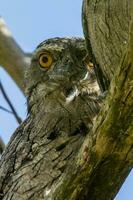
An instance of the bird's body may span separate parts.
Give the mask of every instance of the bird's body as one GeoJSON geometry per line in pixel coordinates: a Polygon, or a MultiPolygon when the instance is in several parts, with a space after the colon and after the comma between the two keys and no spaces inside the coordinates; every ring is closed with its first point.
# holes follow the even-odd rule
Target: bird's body
{"type": "Polygon", "coordinates": [[[27,76],[28,81],[27,85],[27,89],[29,101],[29,108],[32,113],[42,112],[41,111],[43,107],[43,113],[48,116],[46,121],[61,118],[60,125],[58,123],[58,129],[62,125],[62,130],[69,134],[73,134],[80,125],[81,124],[89,128],[93,123],[93,118],[99,110],[99,105],[100,101],[98,97],[99,92],[99,88],[95,77],[94,70],[95,69],[88,71],[86,66],[83,60],[86,54],[86,52],[83,39],[78,39],[54,38],[46,41],[40,44],[34,54],[32,62],[32,68],[28,71],[27,76]],[[43,52],[47,52],[51,54],[54,59],[53,63],[48,69],[46,68],[41,69],[38,65],[38,59],[37,55],[43,54],[43,52]],[[37,105],[37,110],[33,111],[37,105]]]}
{"type": "Polygon", "coordinates": [[[85,136],[93,125],[94,119],[99,111],[101,102],[98,96],[99,94],[99,89],[93,69],[88,70],[84,60],[86,53],[85,47],[83,39],[76,39],[56,38],[54,39],[50,39],[40,44],[37,48],[33,56],[30,68],[27,71],[26,79],[27,89],[29,115],[25,122],[20,126],[13,136],[6,150],[0,165],[1,169],[0,174],[3,174],[0,178],[0,191],[1,195],[4,195],[3,200],[11,199],[14,200],[26,200],[31,199],[46,200],[50,199],[53,192],[63,178],[63,174],[66,172],[68,164],[74,159],[83,141],[85,136]]]}

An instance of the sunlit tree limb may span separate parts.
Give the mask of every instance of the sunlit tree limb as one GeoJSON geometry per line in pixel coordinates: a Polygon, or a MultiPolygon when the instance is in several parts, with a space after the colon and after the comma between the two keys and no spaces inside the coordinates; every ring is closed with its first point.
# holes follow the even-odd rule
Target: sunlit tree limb
{"type": "Polygon", "coordinates": [[[23,92],[24,90],[24,73],[26,66],[27,68],[30,62],[30,57],[21,49],[12,36],[3,19],[3,18],[0,17],[0,64],[8,73],[16,83],[23,92]]]}

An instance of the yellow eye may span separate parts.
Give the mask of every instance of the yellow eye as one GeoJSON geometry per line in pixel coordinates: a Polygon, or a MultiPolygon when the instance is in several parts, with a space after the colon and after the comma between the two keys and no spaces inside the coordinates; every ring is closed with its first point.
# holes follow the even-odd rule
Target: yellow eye
{"type": "Polygon", "coordinates": [[[94,68],[94,64],[91,62],[90,61],[87,65],[87,66],[89,70],[93,70],[94,68]]]}
{"type": "Polygon", "coordinates": [[[42,68],[49,68],[52,64],[54,60],[52,55],[50,53],[46,52],[42,53],[41,53],[39,57],[39,63],[42,68]]]}
{"type": "Polygon", "coordinates": [[[94,64],[91,62],[89,57],[87,55],[84,59],[84,61],[87,66],[88,70],[94,70],[94,64]]]}

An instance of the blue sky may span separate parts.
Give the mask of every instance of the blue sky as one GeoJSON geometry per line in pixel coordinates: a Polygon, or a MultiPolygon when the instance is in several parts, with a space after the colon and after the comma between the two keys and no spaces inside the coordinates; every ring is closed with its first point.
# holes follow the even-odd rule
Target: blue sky
{"type": "MultiPolygon", "coordinates": [[[[0,0],[0,14],[6,22],[15,39],[24,51],[28,52],[32,52],[38,44],[45,39],[58,36],[58,37],[71,36],[78,36],[83,37],[82,27],[81,22],[81,10],[82,0],[36,0],[25,0],[21,1],[15,0],[10,1],[8,0],[0,0]]],[[[0,78],[4,86],[7,93],[22,119],[26,118],[26,101],[23,95],[16,86],[11,79],[1,67],[0,70],[0,78]]],[[[0,110],[0,134],[6,143],[7,143],[11,135],[14,131],[18,125],[12,115],[6,113],[0,110]]],[[[124,184],[121,190],[117,196],[115,200],[132,200],[133,192],[132,188],[133,180],[133,173],[131,173],[124,184]]],[[[8,107],[0,92],[0,105],[8,108],[8,107]]]]}

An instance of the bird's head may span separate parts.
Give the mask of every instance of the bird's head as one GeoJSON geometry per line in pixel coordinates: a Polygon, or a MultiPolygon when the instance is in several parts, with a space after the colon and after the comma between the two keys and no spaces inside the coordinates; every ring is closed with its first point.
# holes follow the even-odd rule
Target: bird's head
{"type": "Polygon", "coordinates": [[[87,54],[85,46],[85,40],[81,38],[52,38],[54,39],[49,39],[39,44],[33,54],[30,69],[29,67],[27,78],[27,87],[30,92],[36,88],[39,84],[47,90],[49,89],[52,90],[59,87],[61,91],[62,91],[66,92],[70,90],[76,85],[82,81],[90,80],[90,83],[94,81],[95,77],[93,66],[93,65],[89,64],[89,61],[90,62],[88,57],[86,57],[87,54]]]}

